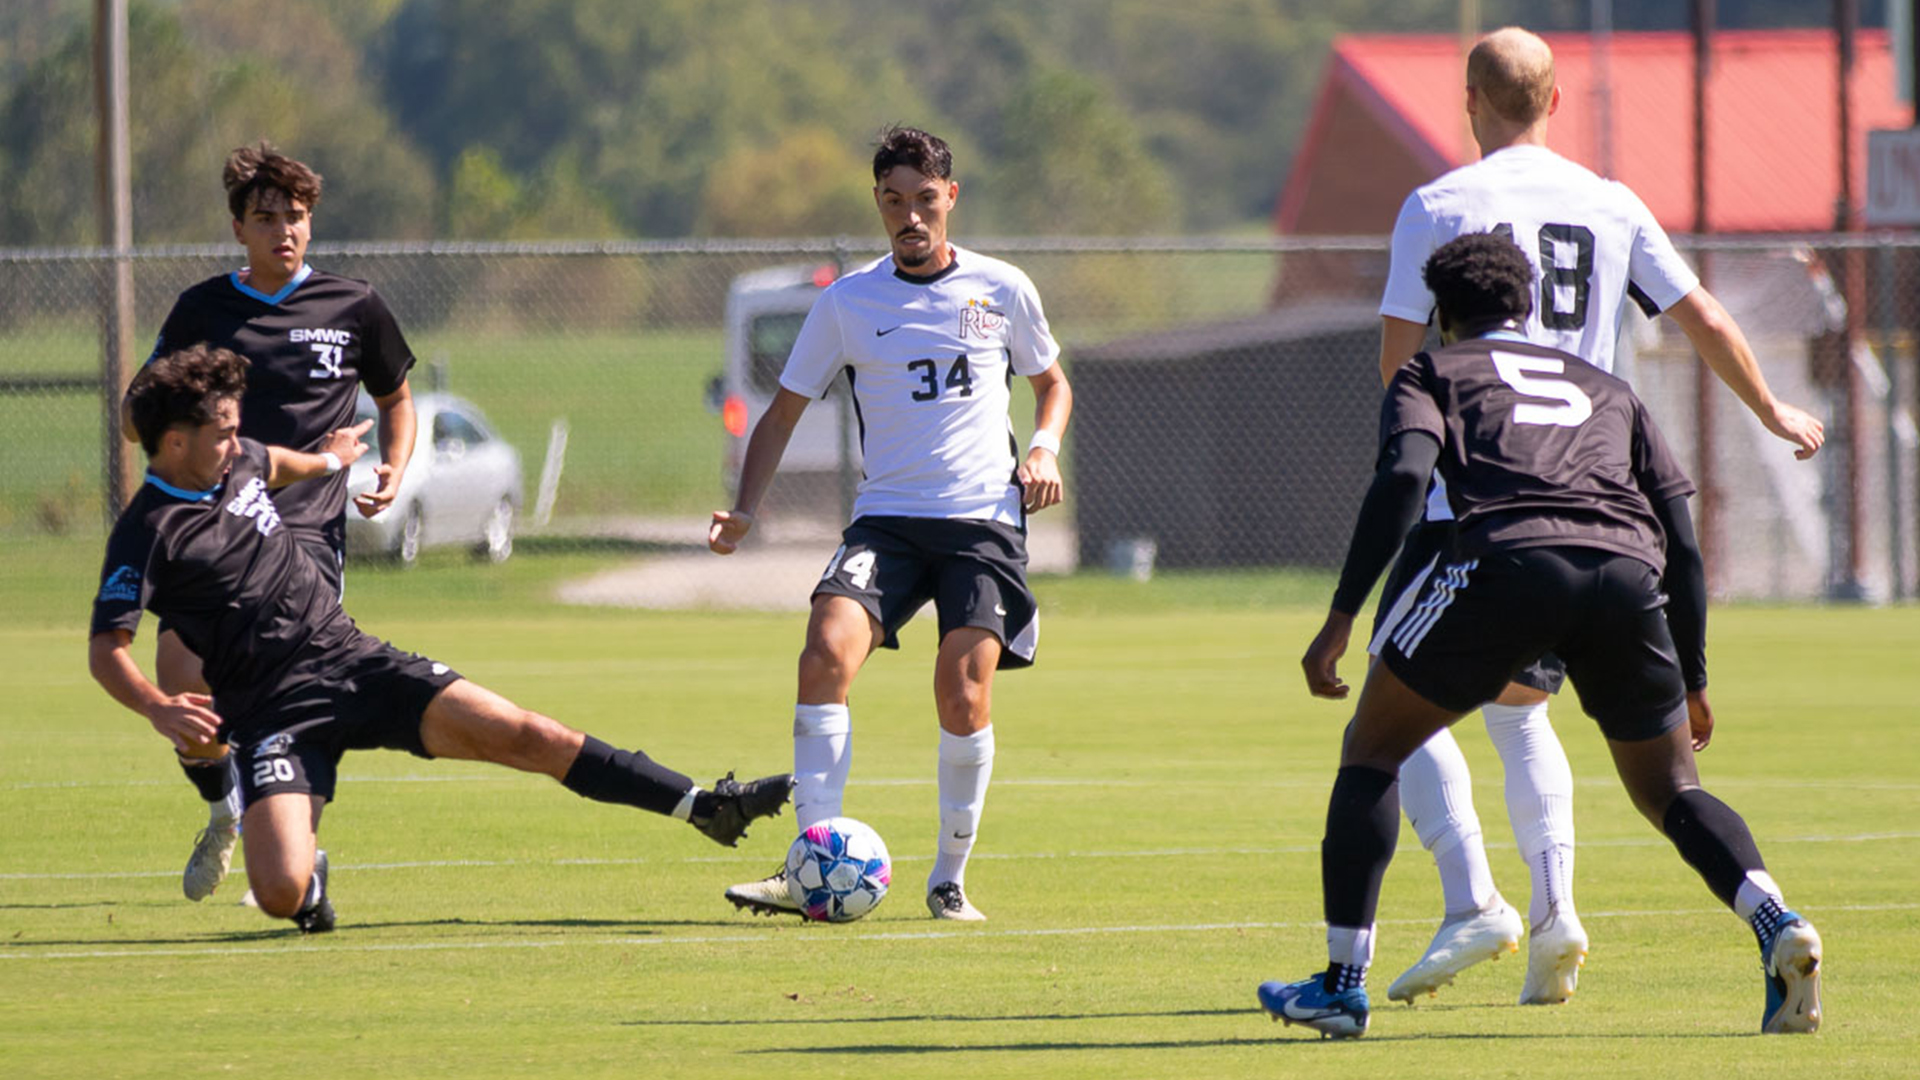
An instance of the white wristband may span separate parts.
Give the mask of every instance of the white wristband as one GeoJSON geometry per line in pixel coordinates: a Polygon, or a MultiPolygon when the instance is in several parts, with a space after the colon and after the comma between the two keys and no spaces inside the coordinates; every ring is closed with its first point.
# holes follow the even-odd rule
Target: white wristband
{"type": "Polygon", "coordinates": [[[1061,445],[1059,437],[1046,429],[1042,428],[1035,431],[1029,443],[1029,453],[1035,449],[1045,449],[1057,457],[1060,453],[1061,445]]]}
{"type": "Polygon", "coordinates": [[[320,456],[324,459],[325,467],[325,473],[329,475],[339,473],[343,467],[342,462],[338,455],[332,452],[322,452],[320,456]]]}

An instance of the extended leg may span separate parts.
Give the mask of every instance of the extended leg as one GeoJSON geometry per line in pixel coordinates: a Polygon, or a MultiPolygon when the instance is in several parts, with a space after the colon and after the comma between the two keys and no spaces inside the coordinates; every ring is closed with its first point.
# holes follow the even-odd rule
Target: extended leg
{"type": "Polygon", "coordinates": [[[711,791],[702,791],[689,778],[653,761],[640,751],[622,751],[545,716],[520,707],[501,696],[464,679],[451,684],[434,697],[423,716],[420,733],[425,750],[437,757],[488,761],[524,771],[549,775],[585,798],[633,806],[689,822],[720,843],[732,846],[743,836],[747,821],[776,813],[786,801],[791,779],[783,775],[743,784],[725,778],[711,791]]]}
{"type": "Polygon", "coordinates": [[[1736,812],[1700,787],[1687,725],[1681,724],[1662,736],[1636,741],[1608,740],[1617,768],[1637,809],[1669,837],[1684,860],[1698,871],[1716,896],[1752,927],[1760,946],[1768,986],[1761,1028],[1764,1033],[1815,1032],[1821,1020],[1819,993],[1820,937],[1808,921],[1787,908],[1778,886],[1767,872],[1749,828],[1736,812]]]}

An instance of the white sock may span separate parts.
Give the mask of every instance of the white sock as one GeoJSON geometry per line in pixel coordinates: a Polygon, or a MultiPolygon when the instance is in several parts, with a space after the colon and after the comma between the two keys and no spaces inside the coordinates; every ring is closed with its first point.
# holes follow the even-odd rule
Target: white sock
{"type": "Polygon", "coordinates": [[[310,910],[318,903],[322,895],[322,881],[319,873],[311,873],[310,877],[309,886],[304,899],[296,914],[310,910]]]}
{"type": "Polygon", "coordinates": [[[1333,964],[1341,964],[1364,969],[1370,966],[1374,951],[1374,929],[1372,925],[1362,928],[1328,926],[1327,933],[1329,961],[1333,964]]]}
{"type": "Polygon", "coordinates": [[[1490,737],[1502,760],[1508,811],[1520,853],[1530,873],[1529,925],[1540,925],[1556,903],[1571,912],[1575,830],[1573,822],[1573,780],[1567,756],[1548,719],[1548,702],[1515,706],[1488,704],[1482,710],[1490,737]]]}
{"type": "Polygon", "coordinates": [[[1765,870],[1748,871],[1736,893],[1734,908],[1736,914],[1744,921],[1751,921],[1756,910],[1769,899],[1785,909],[1784,898],[1777,884],[1765,870]]]}
{"type": "Polygon", "coordinates": [[[936,857],[928,879],[928,889],[947,881],[963,885],[967,861],[973,848],[992,771],[995,743],[993,728],[989,726],[971,735],[959,736],[942,730],[940,734],[938,770],[938,792],[940,823],[936,857]]]}
{"type": "Polygon", "coordinates": [[[793,795],[798,830],[802,831],[821,821],[841,815],[844,793],[850,770],[850,711],[846,704],[799,705],[795,706],[794,735],[794,773],[796,784],[793,795]]]}
{"type": "MultiPolygon", "coordinates": [[[[237,825],[243,813],[242,796],[237,776],[233,776],[233,782],[228,793],[224,798],[209,803],[209,826],[219,830],[231,829],[237,825]]],[[[236,770],[231,753],[221,767],[228,768],[230,775],[236,770]]]]}
{"type": "Polygon", "coordinates": [[[1399,774],[1402,809],[1436,863],[1442,883],[1445,911],[1451,916],[1484,910],[1498,900],[1471,791],[1471,774],[1451,730],[1442,729],[1403,763],[1399,774]]]}
{"type": "Polygon", "coordinates": [[[696,785],[688,790],[670,813],[670,817],[683,822],[689,822],[698,795],[702,790],[696,785]]]}

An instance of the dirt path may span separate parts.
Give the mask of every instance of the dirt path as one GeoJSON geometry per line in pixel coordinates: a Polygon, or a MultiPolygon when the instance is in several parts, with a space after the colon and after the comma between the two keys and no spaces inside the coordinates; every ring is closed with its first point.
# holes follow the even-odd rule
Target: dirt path
{"type": "MultiPolygon", "coordinates": [[[[655,609],[806,610],[810,593],[838,541],[838,533],[828,529],[789,529],[780,537],[723,558],[689,543],[685,551],[637,560],[631,564],[564,583],[557,592],[561,602],[589,606],[612,606],[655,609]]],[[[1076,566],[1076,545],[1071,527],[1062,522],[1034,525],[1029,536],[1030,568],[1037,573],[1071,572],[1076,566]]],[[[671,535],[699,537],[704,532],[704,522],[671,523],[671,535]]]]}

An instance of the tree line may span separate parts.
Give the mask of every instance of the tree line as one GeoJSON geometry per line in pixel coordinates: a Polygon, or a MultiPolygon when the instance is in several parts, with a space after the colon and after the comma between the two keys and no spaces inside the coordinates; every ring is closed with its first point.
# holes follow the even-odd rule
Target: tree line
{"type": "MultiPolygon", "coordinates": [[[[884,124],[909,121],[952,142],[969,233],[1069,235],[1205,232],[1263,227],[1308,117],[1330,40],[1340,32],[1455,32],[1459,0],[997,0],[173,0],[132,0],[130,19],[135,240],[139,243],[220,241],[228,236],[218,170],[229,148],[264,137],[315,165],[329,180],[319,230],[326,239],[501,239],[829,235],[870,229],[868,143],[884,124]]],[[[90,3],[86,0],[8,0],[0,27],[0,246],[95,243],[90,3]]],[[[1541,31],[1586,29],[1592,0],[1481,0],[1484,25],[1518,22],[1541,31]]],[[[1827,7],[1794,0],[1717,0],[1722,27],[1791,25],[1824,19],[1827,7]]],[[[1671,0],[1614,0],[1614,29],[1685,29],[1688,5],[1671,0]]],[[[1883,22],[1885,0],[1863,0],[1863,23],[1883,22]]]]}

